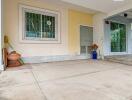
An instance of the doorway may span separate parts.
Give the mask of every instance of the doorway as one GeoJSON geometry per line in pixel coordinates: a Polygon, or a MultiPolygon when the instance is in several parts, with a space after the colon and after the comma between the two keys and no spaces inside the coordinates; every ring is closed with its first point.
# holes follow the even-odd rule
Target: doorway
{"type": "Polygon", "coordinates": [[[114,22],[111,22],[111,23],[110,27],[111,25],[110,31],[111,29],[111,52],[126,52],[126,26],[127,25],[114,22]]]}
{"type": "Polygon", "coordinates": [[[86,26],[80,25],[80,54],[82,55],[86,55],[91,53],[90,46],[92,45],[93,41],[93,27],[86,26]]]}

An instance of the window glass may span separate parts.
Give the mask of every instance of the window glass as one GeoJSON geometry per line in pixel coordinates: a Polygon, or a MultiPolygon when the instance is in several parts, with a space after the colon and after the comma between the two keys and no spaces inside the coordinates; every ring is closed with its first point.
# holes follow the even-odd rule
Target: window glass
{"type": "Polygon", "coordinates": [[[58,15],[55,14],[55,16],[52,16],[49,12],[49,16],[46,12],[47,15],[42,14],[44,13],[40,14],[42,13],[38,14],[30,11],[25,11],[25,27],[24,31],[25,29],[25,33],[24,35],[25,39],[47,39],[45,38],[50,39],[55,39],[56,37],[56,25],[59,23],[56,23],[56,17],[54,17],[58,15]]]}
{"type": "Polygon", "coordinates": [[[111,52],[125,52],[126,50],[126,26],[127,25],[118,23],[112,22],[111,22],[111,52]]]}
{"type": "Polygon", "coordinates": [[[42,15],[33,13],[25,12],[25,17],[26,31],[26,37],[33,37],[40,38],[41,36],[41,16],[42,15]]]}
{"type": "Polygon", "coordinates": [[[55,38],[55,17],[44,15],[42,15],[42,38],[55,38]]]}

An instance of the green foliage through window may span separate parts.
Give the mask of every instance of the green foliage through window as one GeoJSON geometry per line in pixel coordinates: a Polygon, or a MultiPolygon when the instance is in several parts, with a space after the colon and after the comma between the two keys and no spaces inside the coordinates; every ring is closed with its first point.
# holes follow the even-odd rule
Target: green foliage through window
{"type": "Polygon", "coordinates": [[[126,25],[124,24],[117,23],[113,22],[111,22],[111,52],[126,52],[126,25]]]}
{"type": "Polygon", "coordinates": [[[25,30],[26,28],[25,32],[26,30],[25,36],[28,38],[55,38],[55,17],[53,16],[51,16],[39,14],[29,12],[25,12],[25,28],[26,26],[25,30]]]}

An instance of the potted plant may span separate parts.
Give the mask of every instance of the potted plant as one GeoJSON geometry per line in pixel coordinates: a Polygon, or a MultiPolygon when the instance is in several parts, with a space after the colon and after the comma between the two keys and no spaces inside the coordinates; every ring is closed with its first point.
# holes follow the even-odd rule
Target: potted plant
{"type": "Polygon", "coordinates": [[[97,53],[98,45],[96,44],[92,44],[91,47],[92,55],[92,59],[97,59],[97,53]]]}

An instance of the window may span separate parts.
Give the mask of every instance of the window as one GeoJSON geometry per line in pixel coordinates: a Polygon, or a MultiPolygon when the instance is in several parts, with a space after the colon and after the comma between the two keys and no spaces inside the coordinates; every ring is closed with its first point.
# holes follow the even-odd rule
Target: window
{"type": "Polygon", "coordinates": [[[117,23],[113,22],[111,22],[111,52],[126,52],[126,25],[124,24],[117,23]]]}
{"type": "Polygon", "coordinates": [[[19,14],[20,20],[20,33],[23,33],[20,35],[20,39],[22,42],[29,43],[27,42],[32,43],[59,43],[60,41],[60,14],[57,12],[52,11],[43,9],[37,8],[21,5],[20,8],[20,16],[19,14]]]}

